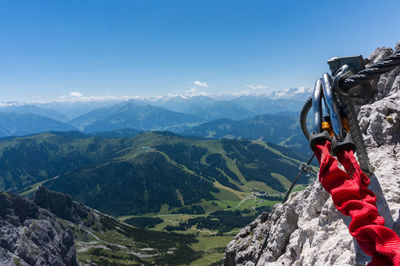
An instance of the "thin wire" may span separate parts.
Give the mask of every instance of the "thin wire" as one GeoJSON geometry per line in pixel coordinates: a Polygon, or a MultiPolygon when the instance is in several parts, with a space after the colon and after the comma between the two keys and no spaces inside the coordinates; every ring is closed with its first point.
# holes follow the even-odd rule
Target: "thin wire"
{"type": "Polygon", "coordinates": [[[313,154],[307,163],[306,166],[308,166],[308,167],[304,167],[304,164],[301,165],[300,170],[297,176],[293,182],[292,183],[283,200],[282,199],[282,203],[286,202],[294,186],[297,182],[301,176],[304,172],[308,171],[308,168],[311,163],[314,157],[314,154],[313,154]]]}

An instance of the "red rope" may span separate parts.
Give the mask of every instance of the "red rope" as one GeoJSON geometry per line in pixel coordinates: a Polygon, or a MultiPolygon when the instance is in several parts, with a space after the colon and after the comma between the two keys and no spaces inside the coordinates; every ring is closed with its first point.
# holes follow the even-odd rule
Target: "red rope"
{"type": "Polygon", "coordinates": [[[330,155],[331,145],[330,141],[324,140],[323,143],[314,146],[313,150],[320,164],[319,179],[322,185],[331,195],[336,208],[343,214],[352,218],[349,228],[350,234],[355,238],[362,249],[366,254],[373,257],[369,265],[391,265],[400,266],[400,237],[392,230],[384,226],[385,221],[383,217],[379,215],[376,205],[376,198],[373,192],[367,188],[370,182],[369,178],[364,174],[355,158],[352,150],[348,149],[342,149],[337,154],[337,159],[330,155]],[[344,166],[346,172],[338,168],[338,160],[344,166]]]}

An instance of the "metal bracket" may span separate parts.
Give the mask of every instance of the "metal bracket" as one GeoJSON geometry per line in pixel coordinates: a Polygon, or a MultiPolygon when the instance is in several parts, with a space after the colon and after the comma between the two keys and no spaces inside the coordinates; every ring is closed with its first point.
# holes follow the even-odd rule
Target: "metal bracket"
{"type": "MultiPolygon", "coordinates": [[[[328,64],[330,68],[333,78],[338,73],[343,66],[347,65],[353,70],[354,74],[364,69],[365,69],[365,62],[362,56],[360,54],[359,56],[341,57],[335,57],[328,60],[328,64]]],[[[374,92],[370,83],[366,81],[366,83],[354,87],[342,93],[353,98],[371,98],[374,92]]]]}

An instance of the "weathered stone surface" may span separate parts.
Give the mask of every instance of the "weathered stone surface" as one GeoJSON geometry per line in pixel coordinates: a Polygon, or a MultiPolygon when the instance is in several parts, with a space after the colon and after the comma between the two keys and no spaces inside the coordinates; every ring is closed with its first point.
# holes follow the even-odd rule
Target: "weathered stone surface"
{"type": "MultiPolygon", "coordinates": [[[[242,229],[235,239],[228,244],[224,259],[224,265],[364,265],[371,259],[363,253],[348,232],[349,218],[342,215],[337,211],[329,195],[316,180],[305,190],[292,195],[290,199],[284,204],[278,204],[269,215],[264,214],[259,217],[250,225],[242,229]]],[[[376,90],[374,98],[366,101],[358,101],[361,105],[356,108],[359,112],[358,116],[372,167],[374,168],[374,173],[371,177],[370,189],[374,191],[378,199],[377,203],[380,214],[385,217],[387,226],[400,233],[400,196],[398,192],[400,188],[400,66],[383,76],[375,82],[376,90]]],[[[369,59],[373,63],[391,54],[393,50],[389,48],[378,48],[369,59]]]]}
{"type": "Polygon", "coordinates": [[[70,229],[59,223],[54,215],[44,210],[37,207],[33,202],[12,194],[4,193],[0,193],[0,265],[69,265],[73,266],[77,265],[76,256],[76,252],[73,240],[73,235],[70,229]]]}

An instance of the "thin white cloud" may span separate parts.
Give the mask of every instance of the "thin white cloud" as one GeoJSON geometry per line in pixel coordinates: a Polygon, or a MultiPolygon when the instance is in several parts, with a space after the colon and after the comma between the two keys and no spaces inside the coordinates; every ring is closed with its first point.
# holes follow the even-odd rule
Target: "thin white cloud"
{"type": "Polygon", "coordinates": [[[246,87],[253,90],[257,90],[268,89],[268,86],[263,85],[261,84],[257,85],[247,84],[246,87]]]}
{"type": "Polygon", "coordinates": [[[298,90],[293,93],[298,94],[310,92],[308,91],[310,90],[306,91],[308,90],[304,87],[300,87],[297,89],[298,90]]]}
{"type": "Polygon", "coordinates": [[[199,87],[207,88],[210,86],[205,82],[203,82],[196,80],[192,83],[196,86],[199,87]]]}
{"type": "Polygon", "coordinates": [[[78,98],[83,97],[83,94],[80,92],[70,92],[69,95],[71,97],[77,97],[78,98]]]}
{"type": "Polygon", "coordinates": [[[298,97],[302,97],[305,95],[311,94],[313,90],[311,88],[301,87],[297,87],[299,88],[294,88],[277,90],[273,91],[272,94],[273,98],[287,98],[298,97]]]}
{"type": "Polygon", "coordinates": [[[248,89],[237,91],[227,91],[223,94],[234,96],[238,96],[255,95],[259,96],[263,95],[267,96],[271,94],[271,91],[268,86],[260,84],[255,85],[253,84],[247,84],[244,86],[248,89]]]}
{"type": "Polygon", "coordinates": [[[275,97],[282,97],[287,96],[287,91],[279,91],[278,92],[277,91],[275,95],[277,96],[275,97]]]}
{"type": "Polygon", "coordinates": [[[56,99],[53,101],[60,102],[80,102],[101,101],[123,101],[133,99],[138,99],[141,97],[137,96],[110,96],[112,95],[104,96],[83,96],[83,94],[79,92],[71,92],[67,95],[64,95],[60,96],[56,99]]]}
{"type": "Polygon", "coordinates": [[[197,92],[197,88],[193,88],[195,87],[191,88],[185,91],[185,93],[191,94],[192,93],[196,93],[197,92]]]}
{"type": "Polygon", "coordinates": [[[196,87],[193,87],[189,88],[190,89],[184,91],[183,95],[186,96],[191,96],[189,97],[198,96],[204,96],[209,95],[205,92],[199,91],[198,90],[196,87]]]}

